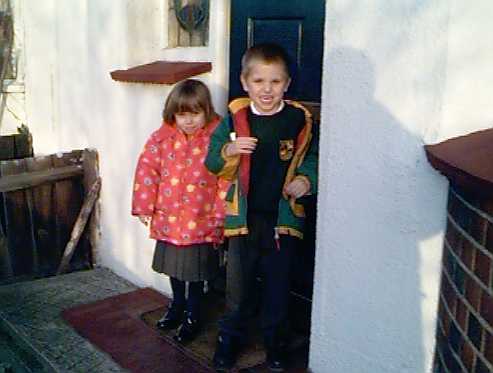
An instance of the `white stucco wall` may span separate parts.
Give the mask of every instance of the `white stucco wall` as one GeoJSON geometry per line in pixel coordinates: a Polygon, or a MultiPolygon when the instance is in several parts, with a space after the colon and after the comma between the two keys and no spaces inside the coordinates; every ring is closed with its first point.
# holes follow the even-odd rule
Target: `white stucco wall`
{"type": "Polygon", "coordinates": [[[197,77],[209,85],[217,111],[224,114],[227,100],[228,26],[229,2],[224,0],[211,0],[211,11],[225,22],[211,22],[209,47],[167,50],[162,34],[166,29],[165,0],[148,0],[144,1],[98,0],[81,1],[47,0],[41,2],[29,1],[25,11],[26,71],[26,111],[28,124],[33,134],[35,153],[42,154],[87,147],[98,149],[103,185],[101,196],[102,227],[98,263],[112,269],[117,273],[139,285],[152,287],[170,294],[167,278],[150,270],[154,244],[149,238],[145,227],[130,215],[131,194],[134,169],[138,155],[150,133],[159,127],[165,97],[170,90],[170,86],[114,82],[109,72],[163,59],[197,61],[209,61],[213,63],[213,71],[197,77]]]}
{"type": "Polygon", "coordinates": [[[488,0],[475,1],[474,5],[460,1],[440,0],[431,2],[374,0],[368,1],[341,0],[326,2],[326,30],[322,108],[318,233],[310,361],[314,373],[410,372],[430,372],[432,364],[439,274],[446,206],[447,182],[427,164],[422,145],[492,126],[493,114],[489,104],[492,92],[493,40],[489,21],[493,15],[493,3],[488,0]]]}
{"type": "Polygon", "coordinates": [[[22,1],[11,1],[11,10],[14,22],[13,27],[14,36],[11,54],[12,66],[15,72],[14,79],[6,79],[3,83],[3,97],[0,103],[0,135],[10,135],[18,132],[18,128],[26,123],[25,110],[24,63],[24,14],[24,5],[22,1]]]}

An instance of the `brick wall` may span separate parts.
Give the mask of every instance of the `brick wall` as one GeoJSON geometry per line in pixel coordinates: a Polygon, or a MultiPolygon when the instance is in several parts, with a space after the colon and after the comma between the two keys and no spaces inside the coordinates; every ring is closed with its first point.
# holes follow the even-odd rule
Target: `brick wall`
{"type": "Polygon", "coordinates": [[[447,218],[447,228],[443,252],[443,261],[438,315],[437,338],[434,366],[434,373],[456,372],[493,373],[493,197],[483,197],[463,191],[456,185],[451,184],[449,191],[447,218]]]}

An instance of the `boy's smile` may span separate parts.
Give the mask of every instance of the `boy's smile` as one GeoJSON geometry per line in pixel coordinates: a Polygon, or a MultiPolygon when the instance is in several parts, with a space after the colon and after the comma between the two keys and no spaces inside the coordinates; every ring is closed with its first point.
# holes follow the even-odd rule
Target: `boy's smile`
{"type": "Polygon", "coordinates": [[[290,78],[286,75],[284,67],[278,63],[267,63],[258,61],[252,64],[248,75],[240,77],[243,88],[248,94],[255,107],[261,114],[268,115],[276,113],[277,110],[290,83],[290,78]]]}

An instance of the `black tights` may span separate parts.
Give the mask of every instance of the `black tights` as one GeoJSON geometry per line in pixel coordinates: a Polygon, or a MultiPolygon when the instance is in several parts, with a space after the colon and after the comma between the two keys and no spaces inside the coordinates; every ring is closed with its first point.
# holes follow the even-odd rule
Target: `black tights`
{"type": "Polygon", "coordinates": [[[204,283],[205,282],[201,281],[189,282],[188,295],[187,299],[185,296],[185,288],[186,282],[177,279],[173,277],[170,277],[171,286],[173,294],[173,307],[178,307],[178,309],[183,309],[187,311],[192,319],[198,320],[200,317],[200,305],[203,293],[204,283]]]}

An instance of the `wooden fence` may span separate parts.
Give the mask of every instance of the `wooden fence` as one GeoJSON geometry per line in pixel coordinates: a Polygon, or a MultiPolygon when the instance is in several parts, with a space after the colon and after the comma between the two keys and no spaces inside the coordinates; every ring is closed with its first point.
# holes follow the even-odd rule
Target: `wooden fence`
{"type": "Polygon", "coordinates": [[[100,183],[97,166],[97,153],[93,150],[76,150],[71,152],[38,157],[33,157],[0,161],[0,283],[12,282],[39,277],[44,277],[67,271],[90,268],[93,262],[95,242],[96,218],[94,213],[88,229],[84,229],[99,190],[100,183]],[[91,202],[87,200],[91,193],[91,202]]]}

